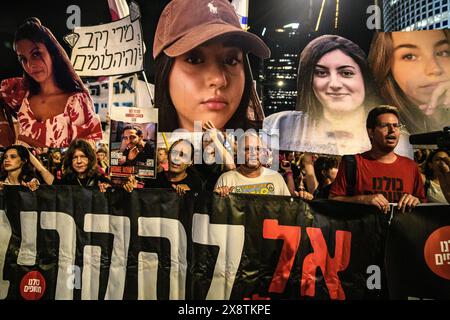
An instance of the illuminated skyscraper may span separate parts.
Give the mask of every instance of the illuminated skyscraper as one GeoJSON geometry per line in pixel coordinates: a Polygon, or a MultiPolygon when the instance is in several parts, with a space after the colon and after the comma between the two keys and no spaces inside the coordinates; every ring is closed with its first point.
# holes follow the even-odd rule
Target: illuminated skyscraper
{"type": "Polygon", "coordinates": [[[384,26],[385,31],[402,31],[425,30],[448,28],[450,19],[449,0],[383,0],[384,26]]]}
{"type": "Polygon", "coordinates": [[[271,58],[264,61],[264,65],[263,94],[263,104],[266,116],[273,113],[288,110],[295,110],[296,99],[297,95],[297,74],[300,46],[299,23],[291,23],[283,27],[265,31],[262,37],[272,50],[271,58]]]}

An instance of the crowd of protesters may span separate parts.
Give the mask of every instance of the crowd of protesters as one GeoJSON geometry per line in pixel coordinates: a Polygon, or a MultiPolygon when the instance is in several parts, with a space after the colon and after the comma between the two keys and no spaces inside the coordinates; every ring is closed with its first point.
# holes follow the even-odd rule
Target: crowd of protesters
{"type": "Polygon", "coordinates": [[[1,185],[21,185],[35,191],[40,184],[97,187],[103,192],[112,186],[122,188],[130,192],[137,188],[165,188],[182,194],[208,191],[227,196],[231,193],[245,193],[297,197],[303,200],[330,199],[376,205],[385,213],[389,203],[398,203],[400,208],[413,207],[421,202],[448,202],[449,150],[417,151],[414,162],[401,154],[410,155],[404,125],[412,132],[422,129],[438,128],[447,123],[450,97],[449,82],[450,65],[444,51],[434,52],[435,47],[448,46],[448,32],[436,30],[411,36],[384,34],[373,39],[373,48],[383,48],[387,40],[406,48],[416,47],[433,53],[429,68],[436,79],[429,83],[419,64],[413,68],[403,59],[397,63],[401,69],[383,60],[391,58],[391,53],[366,55],[358,45],[340,36],[325,35],[312,40],[299,55],[297,112],[286,112],[264,118],[261,103],[255,91],[247,53],[263,59],[270,57],[270,50],[258,36],[242,30],[238,17],[228,1],[220,0],[212,4],[204,0],[174,0],[167,5],[160,17],[153,43],[153,57],[155,61],[155,104],[159,107],[158,131],[169,132],[181,128],[193,131],[196,121],[201,121],[203,132],[200,164],[195,161],[198,151],[189,140],[177,140],[156,151],[153,142],[145,140],[141,128],[127,125],[123,130],[120,166],[139,166],[156,159],[155,175],[151,180],[132,176],[118,185],[110,175],[107,146],[97,144],[103,136],[99,117],[94,112],[91,97],[56,38],[37,18],[27,18],[16,31],[13,47],[24,73],[22,78],[4,79],[1,84],[0,95],[6,113],[17,118],[19,126],[14,145],[4,149],[1,162],[1,185]],[[258,134],[249,133],[230,139],[224,132],[228,129],[241,130],[269,128],[276,124],[286,139],[278,138],[281,146],[293,146],[300,136],[306,137],[308,148],[283,148],[293,150],[316,150],[315,145],[324,144],[326,148],[319,152],[334,154],[368,151],[344,158],[283,150],[270,150],[258,134]],[[425,94],[418,95],[405,84],[413,70],[420,87],[427,87],[425,94]],[[387,74],[402,89],[405,99],[400,99],[386,88],[391,82],[385,80],[387,74]],[[383,84],[379,93],[383,101],[397,107],[380,106],[372,78],[383,84]],[[182,13],[192,7],[204,8],[192,19],[182,13]],[[302,132],[306,127],[300,124],[306,118],[310,118],[309,132],[302,132]],[[331,137],[335,140],[333,150],[329,144],[331,137]],[[211,29],[212,23],[222,26],[211,29]],[[59,147],[50,150],[41,146],[59,147]]]}
{"type": "MultiPolygon", "coordinates": [[[[331,198],[337,200],[346,201],[357,196],[348,194],[348,165],[343,163],[340,156],[320,155],[302,152],[278,151],[278,172],[270,169],[274,165],[273,153],[268,152],[257,133],[246,133],[234,141],[233,152],[224,147],[225,136],[209,124],[204,127],[205,131],[202,147],[203,163],[199,164],[194,163],[195,150],[193,144],[187,140],[180,139],[174,142],[167,148],[158,148],[156,155],[156,168],[157,174],[155,179],[141,179],[132,175],[123,185],[113,187],[123,188],[129,192],[137,188],[162,188],[174,191],[181,195],[191,192],[197,194],[203,191],[213,191],[222,196],[227,196],[231,193],[246,193],[298,197],[306,201],[331,198]],[[243,148],[243,161],[239,161],[239,147],[243,148]],[[339,181],[335,182],[337,176],[339,181]]],[[[56,185],[77,185],[83,187],[97,187],[103,192],[113,185],[108,174],[108,147],[104,144],[97,144],[81,139],[76,139],[65,149],[31,148],[15,145],[4,149],[1,162],[1,185],[21,185],[35,191],[41,184],[56,185]]],[[[447,186],[441,186],[441,182],[448,183],[443,175],[448,174],[449,152],[443,149],[428,150],[418,149],[415,155],[415,161],[402,159],[412,168],[405,175],[417,177],[416,181],[412,181],[411,191],[396,194],[382,191],[376,196],[363,190],[364,180],[367,180],[366,167],[372,165],[365,162],[388,157],[387,164],[392,164],[399,156],[390,151],[395,144],[395,134],[397,121],[395,108],[383,106],[377,109],[374,120],[368,120],[368,125],[374,150],[358,156],[358,164],[363,166],[359,174],[361,194],[358,199],[367,204],[373,204],[385,211],[388,204],[394,202],[405,202],[412,207],[422,202],[448,203],[448,193],[447,186]],[[360,199],[371,199],[365,202],[360,199]]],[[[386,165],[377,160],[376,165],[386,165]]]]}

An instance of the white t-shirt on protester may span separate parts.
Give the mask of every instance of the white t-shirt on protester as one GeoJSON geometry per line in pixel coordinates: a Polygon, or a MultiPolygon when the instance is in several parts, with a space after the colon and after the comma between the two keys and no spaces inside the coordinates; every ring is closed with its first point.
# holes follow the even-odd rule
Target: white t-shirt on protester
{"type": "Polygon", "coordinates": [[[263,167],[261,167],[262,171],[260,176],[254,178],[250,178],[243,175],[236,170],[226,172],[220,176],[214,188],[223,187],[221,186],[235,187],[232,193],[246,193],[250,194],[273,195],[291,196],[288,188],[282,176],[276,171],[263,167]]]}

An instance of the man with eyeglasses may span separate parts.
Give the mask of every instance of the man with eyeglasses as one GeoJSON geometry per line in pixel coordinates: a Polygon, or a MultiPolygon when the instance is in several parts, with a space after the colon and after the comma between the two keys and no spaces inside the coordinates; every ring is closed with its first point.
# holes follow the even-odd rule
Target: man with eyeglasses
{"type": "Polygon", "coordinates": [[[262,141],[256,133],[246,133],[239,139],[238,146],[245,144],[245,158],[244,163],[240,164],[237,169],[226,172],[220,176],[215,186],[214,192],[226,197],[229,193],[240,193],[276,195],[290,196],[291,194],[282,176],[276,171],[266,168],[261,164],[260,155],[260,150],[262,147],[262,141]]]}
{"type": "Polygon", "coordinates": [[[143,136],[142,130],[136,126],[127,126],[123,129],[122,140],[126,147],[125,151],[122,153],[125,158],[120,164],[126,166],[147,165],[147,161],[150,160],[154,161],[155,157],[154,147],[150,141],[144,141],[143,136]]]}
{"type": "Polygon", "coordinates": [[[381,105],[371,110],[368,115],[366,125],[368,134],[372,147],[369,151],[356,155],[352,158],[344,157],[341,162],[337,176],[331,188],[329,198],[334,200],[372,205],[377,207],[386,214],[389,210],[389,203],[398,203],[398,209],[403,212],[407,209],[411,210],[418,204],[425,201],[424,187],[416,163],[412,160],[394,153],[395,148],[399,142],[402,126],[399,121],[399,115],[397,109],[391,106],[381,105]],[[353,158],[356,163],[353,167],[356,172],[353,184],[347,180],[346,170],[350,167],[348,162],[353,158]]]}

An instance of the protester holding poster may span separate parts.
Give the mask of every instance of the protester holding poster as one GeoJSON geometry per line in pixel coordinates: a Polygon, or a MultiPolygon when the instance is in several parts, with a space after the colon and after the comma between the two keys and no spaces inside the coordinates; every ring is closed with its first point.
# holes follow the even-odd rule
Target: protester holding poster
{"type": "Polygon", "coordinates": [[[155,104],[159,110],[159,119],[160,131],[172,131],[178,128],[194,131],[194,121],[204,122],[211,121],[218,130],[230,129],[260,127],[264,116],[258,97],[255,90],[248,60],[247,53],[251,52],[261,58],[269,58],[270,51],[260,38],[253,34],[242,30],[239,20],[231,4],[226,0],[174,0],[167,5],[160,17],[156,32],[153,48],[153,55],[156,61],[155,80],[155,104]],[[185,14],[192,11],[196,7],[194,14],[185,14]]]}
{"type": "Polygon", "coordinates": [[[449,42],[450,30],[445,29],[441,30],[431,30],[407,32],[381,32],[374,35],[369,54],[369,61],[382,96],[386,103],[397,106],[400,112],[400,119],[410,133],[421,133],[431,131],[441,130],[450,124],[450,46],[449,42]]]}
{"type": "Polygon", "coordinates": [[[30,146],[39,147],[67,147],[74,138],[83,138],[91,140],[100,140],[102,136],[100,121],[93,109],[92,100],[79,77],[75,72],[64,50],[53,35],[50,30],[43,26],[37,18],[28,18],[16,31],[14,42],[14,49],[16,53],[24,71],[23,78],[5,79],[1,84],[1,95],[5,102],[16,112],[19,125],[19,135],[17,140],[30,146]]]}

